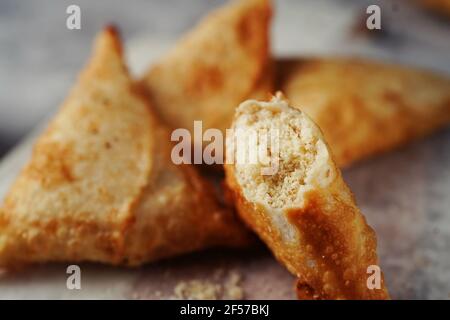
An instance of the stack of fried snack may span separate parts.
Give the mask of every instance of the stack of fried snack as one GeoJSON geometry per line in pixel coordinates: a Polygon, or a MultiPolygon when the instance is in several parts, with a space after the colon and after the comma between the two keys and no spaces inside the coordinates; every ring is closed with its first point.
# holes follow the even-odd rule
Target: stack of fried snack
{"type": "Polygon", "coordinates": [[[11,269],[24,264],[52,261],[88,261],[134,266],[214,246],[244,247],[253,242],[252,229],[265,242],[279,261],[298,278],[297,289],[299,298],[320,299],[389,299],[383,278],[379,287],[374,289],[367,286],[367,268],[378,264],[375,233],[367,224],[341,174],[339,168],[381,152],[390,150],[450,123],[450,80],[424,71],[360,60],[316,58],[278,61],[271,57],[269,36],[272,7],[269,0],[237,0],[211,14],[200,23],[138,81],[131,79],[123,60],[122,47],[117,31],[112,27],[106,28],[96,39],[92,57],[58,113],[35,144],[31,158],[9,191],[0,210],[0,266],[11,269]],[[170,131],[177,128],[193,129],[194,120],[203,121],[203,128],[278,129],[283,136],[280,147],[280,168],[274,176],[262,176],[258,164],[226,164],[226,190],[230,203],[226,207],[194,165],[176,165],[171,160],[170,131]],[[279,90],[285,94],[271,98],[271,94],[279,90]]]}

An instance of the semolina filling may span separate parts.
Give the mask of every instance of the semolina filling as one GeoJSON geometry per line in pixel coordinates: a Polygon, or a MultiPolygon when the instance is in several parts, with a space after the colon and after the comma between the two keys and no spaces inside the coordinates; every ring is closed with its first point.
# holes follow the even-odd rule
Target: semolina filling
{"type": "MultiPolygon", "coordinates": [[[[321,171],[325,171],[323,177],[329,179],[330,171],[328,164],[328,151],[321,138],[321,133],[314,123],[299,110],[289,107],[286,102],[275,97],[271,102],[246,101],[238,109],[235,124],[235,129],[241,129],[245,137],[245,132],[266,132],[274,129],[278,134],[278,142],[277,155],[272,153],[272,157],[278,155],[278,166],[274,174],[268,175],[261,174],[261,169],[266,165],[260,162],[254,163],[235,163],[235,169],[236,177],[246,197],[250,201],[260,203],[273,209],[282,209],[301,206],[303,193],[314,180],[318,172],[315,168],[319,162],[325,162],[326,166],[321,166],[321,171]]],[[[259,138],[256,143],[249,147],[256,148],[261,147],[259,138]]]]}

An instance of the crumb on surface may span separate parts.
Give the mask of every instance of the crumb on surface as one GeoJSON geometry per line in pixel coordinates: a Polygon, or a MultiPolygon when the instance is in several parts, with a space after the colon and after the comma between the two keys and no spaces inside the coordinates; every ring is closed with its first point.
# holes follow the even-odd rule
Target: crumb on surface
{"type": "MultiPolygon", "coordinates": [[[[226,279],[218,279],[222,282],[214,282],[207,280],[198,280],[198,279],[186,281],[181,281],[175,286],[173,299],[202,300],[214,300],[223,299],[240,300],[244,299],[244,290],[241,285],[242,277],[237,271],[230,271],[226,279]]],[[[214,274],[223,276],[223,269],[214,274]]]]}
{"type": "Polygon", "coordinates": [[[220,290],[220,285],[208,281],[198,280],[193,280],[189,281],[181,281],[176,285],[174,289],[175,299],[201,300],[217,300],[219,296],[220,290]]]}
{"type": "Polygon", "coordinates": [[[224,297],[225,299],[238,300],[242,300],[244,297],[244,291],[241,285],[242,277],[239,273],[235,271],[231,271],[227,280],[224,286],[224,297]]]}

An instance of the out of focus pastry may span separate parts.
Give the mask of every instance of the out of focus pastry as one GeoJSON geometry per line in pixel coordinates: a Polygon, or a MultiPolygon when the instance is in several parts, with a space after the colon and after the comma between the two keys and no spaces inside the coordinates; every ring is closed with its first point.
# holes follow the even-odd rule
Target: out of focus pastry
{"type": "Polygon", "coordinates": [[[0,265],[9,267],[34,262],[57,261],[91,261],[112,264],[135,265],[216,245],[237,246],[246,243],[248,234],[227,210],[223,210],[210,192],[210,187],[197,174],[192,167],[174,165],[170,158],[171,145],[168,131],[158,123],[148,104],[130,78],[123,62],[121,43],[114,28],[107,28],[97,39],[92,57],[60,110],[35,145],[31,159],[15,181],[0,210],[0,265]]]}
{"type": "Polygon", "coordinates": [[[312,118],[321,129],[332,150],[335,160],[339,166],[344,167],[375,154],[393,149],[413,140],[426,135],[450,123],[450,79],[427,71],[355,59],[321,59],[283,60],[277,62],[278,88],[284,92],[293,106],[298,107],[312,118]]]}
{"type": "MultiPolygon", "coordinates": [[[[298,277],[297,291],[300,298],[315,299],[385,299],[389,297],[381,271],[378,275],[378,287],[368,286],[368,279],[371,268],[379,268],[376,247],[376,237],[374,231],[368,226],[364,217],[355,203],[352,193],[344,182],[340,172],[332,158],[327,144],[320,130],[306,114],[297,109],[291,108],[280,96],[269,102],[260,102],[252,99],[244,102],[238,107],[232,128],[241,134],[230,138],[239,141],[248,147],[248,154],[266,149],[263,137],[258,135],[257,143],[251,143],[251,135],[257,132],[269,133],[271,142],[270,154],[273,160],[266,163],[259,161],[243,161],[236,156],[232,161],[227,157],[225,168],[227,185],[241,217],[261,238],[269,247],[278,260],[286,266],[289,271],[298,277]]],[[[238,151],[237,142],[228,140],[227,147],[227,156],[234,154],[238,151]]]]}
{"type": "Polygon", "coordinates": [[[267,96],[272,90],[272,78],[268,75],[271,69],[269,55],[269,30],[272,12],[270,0],[233,0],[227,5],[211,13],[176,44],[174,48],[149,70],[142,80],[142,84],[146,87],[154,105],[162,119],[173,128],[186,128],[192,131],[194,120],[202,121],[203,129],[216,128],[223,131],[230,126],[235,107],[246,98],[261,98],[267,96]]]}

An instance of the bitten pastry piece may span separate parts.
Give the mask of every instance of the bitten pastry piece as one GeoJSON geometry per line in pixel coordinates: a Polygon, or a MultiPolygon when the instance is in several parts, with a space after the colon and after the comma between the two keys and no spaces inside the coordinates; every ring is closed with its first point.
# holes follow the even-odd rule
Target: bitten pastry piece
{"type": "MultiPolygon", "coordinates": [[[[243,220],[253,229],[270,248],[279,261],[285,265],[298,279],[297,290],[299,298],[318,299],[387,299],[388,295],[381,274],[380,289],[367,289],[368,266],[378,265],[375,233],[367,224],[365,219],[356,205],[352,194],[342,179],[341,174],[330,155],[329,149],[318,127],[302,112],[288,106],[287,102],[278,97],[269,102],[247,101],[238,106],[233,124],[233,128],[236,132],[240,131],[239,140],[247,142],[253,132],[278,132],[278,153],[271,152],[272,159],[278,155],[278,163],[271,175],[263,175],[263,170],[267,168],[260,161],[245,162],[236,158],[233,164],[225,164],[226,181],[233,199],[243,220]]],[[[249,144],[250,151],[260,147],[263,140],[259,138],[257,143],[249,144]]],[[[233,154],[231,146],[235,145],[228,136],[227,155],[233,154]]]]}
{"type": "Polygon", "coordinates": [[[35,145],[31,160],[21,173],[9,192],[0,211],[0,265],[8,267],[33,262],[56,261],[93,261],[114,264],[137,265],[142,263],[215,245],[239,245],[245,243],[247,234],[228,211],[223,210],[208,191],[210,187],[205,184],[191,167],[173,165],[170,158],[171,147],[168,132],[157,123],[146,102],[141,97],[132,82],[123,63],[121,45],[114,28],[108,28],[98,37],[92,58],[57,115],[35,145]]]}
{"type": "Polygon", "coordinates": [[[279,75],[279,88],[283,91],[294,106],[298,106],[314,120],[321,129],[332,150],[334,158],[339,166],[344,167],[356,161],[378,153],[390,150],[429,133],[450,123],[450,79],[424,71],[355,59],[309,59],[311,60],[281,61],[277,63],[279,75]]]}
{"type": "Polygon", "coordinates": [[[244,100],[250,98],[265,98],[272,90],[272,78],[267,76],[271,68],[269,61],[269,28],[272,10],[270,0],[233,0],[230,4],[211,13],[183,38],[175,46],[162,60],[150,69],[142,81],[144,86],[150,94],[153,104],[164,121],[173,128],[186,128],[192,131],[194,120],[203,120],[203,129],[216,128],[224,131],[231,123],[235,107],[244,100]]]}

